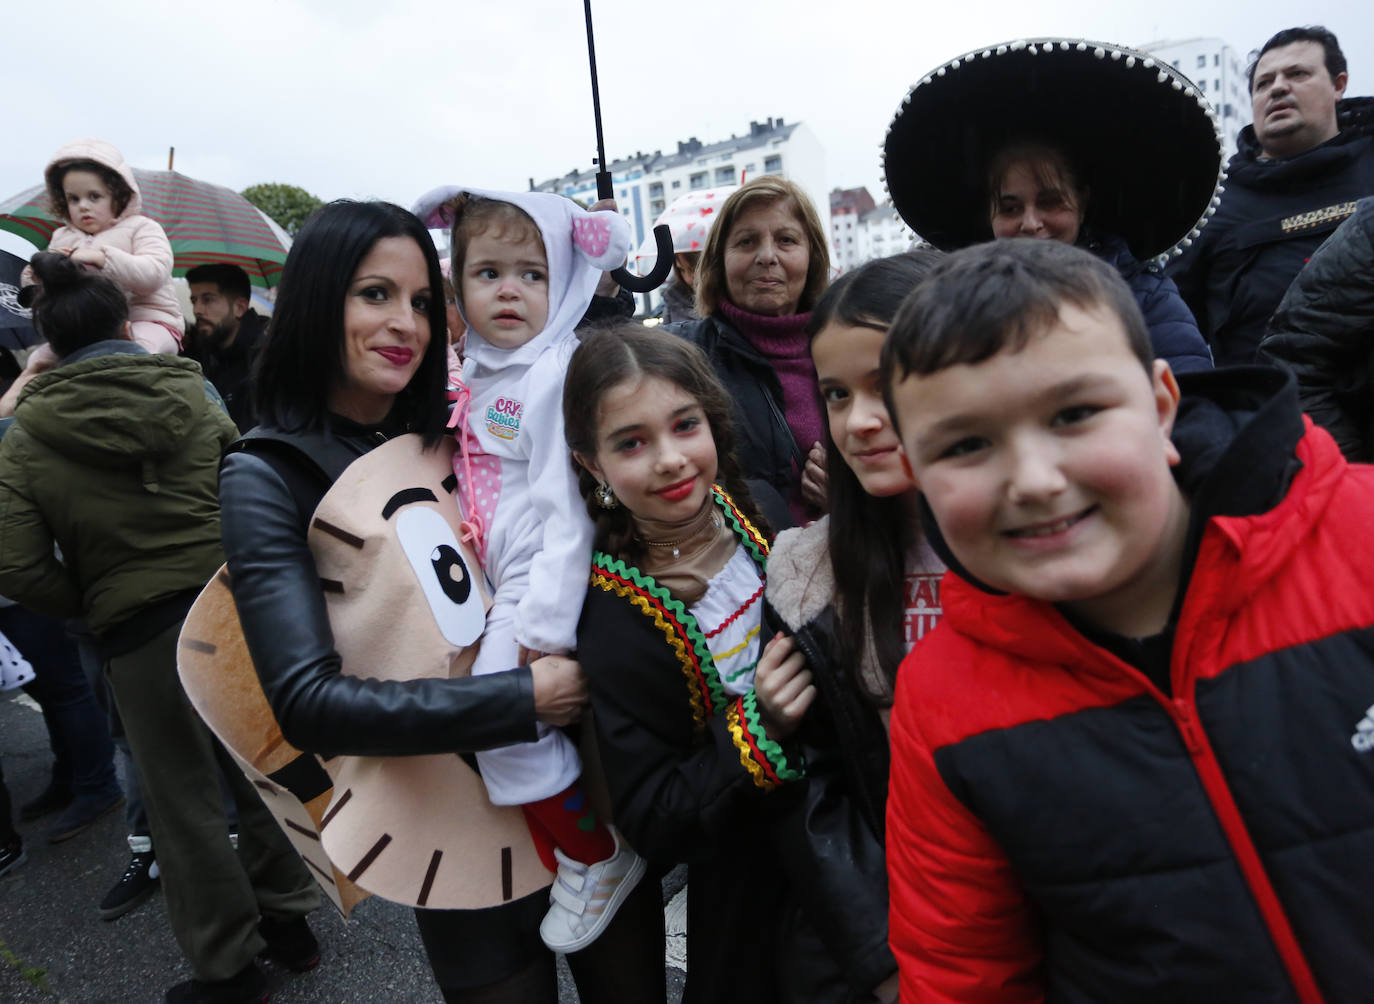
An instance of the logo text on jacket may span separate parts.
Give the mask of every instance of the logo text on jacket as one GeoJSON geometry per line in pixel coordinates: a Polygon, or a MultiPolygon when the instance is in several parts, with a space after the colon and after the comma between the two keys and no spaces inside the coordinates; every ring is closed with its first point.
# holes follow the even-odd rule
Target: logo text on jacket
{"type": "Polygon", "coordinates": [[[501,397],[486,409],[486,430],[492,435],[505,440],[513,440],[518,437],[520,430],[520,419],[523,412],[523,403],[509,398],[501,397]]]}
{"type": "Polygon", "coordinates": [[[1374,705],[1366,710],[1364,718],[1357,725],[1355,733],[1351,737],[1352,744],[1358,752],[1365,753],[1374,750],[1374,705]]]}

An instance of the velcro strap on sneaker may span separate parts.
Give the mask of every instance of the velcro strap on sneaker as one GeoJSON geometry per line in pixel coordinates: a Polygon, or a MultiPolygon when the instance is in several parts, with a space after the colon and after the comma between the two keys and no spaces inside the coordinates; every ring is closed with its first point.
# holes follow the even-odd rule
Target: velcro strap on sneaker
{"type": "Polygon", "coordinates": [[[571,891],[580,893],[588,880],[586,872],[577,870],[573,868],[561,865],[557,871],[557,882],[565,886],[571,891]]]}
{"type": "Polygon", "coordinates": [[[551,893],[551,900],[573,913],[580,916],[585,912],[587,904],[576,892],[565,887],[561,880],[554,882],[551,893]]]}

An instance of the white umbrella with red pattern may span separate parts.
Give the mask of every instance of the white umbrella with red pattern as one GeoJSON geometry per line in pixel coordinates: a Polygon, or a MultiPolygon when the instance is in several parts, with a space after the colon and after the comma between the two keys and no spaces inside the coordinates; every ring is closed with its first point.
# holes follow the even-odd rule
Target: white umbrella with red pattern
{"type": "MultiPolygon", "coordinates": [[[[678,197],[654,221],[655,226],[667,224],[672,234],[674,253],[700,252],[704,249],[707,235],[719,209],[738,186],[724,186],[690,191],[678,197]]],[[[643,272],[652,267],[658,254],[651,234],[633,254],[632,259],[637,271],[643,272]]]]}

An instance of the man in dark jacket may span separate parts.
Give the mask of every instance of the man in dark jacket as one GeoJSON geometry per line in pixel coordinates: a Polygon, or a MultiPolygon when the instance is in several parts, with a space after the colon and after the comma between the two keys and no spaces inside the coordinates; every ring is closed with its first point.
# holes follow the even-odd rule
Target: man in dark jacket
{"type": "Polygon", "coordinates": [[[187,272],[195,321],[194,333],[185,341],[184,354],[200,363],[205,375],[220,393],[233,420],[240,432],[245,432],[256,424],[251,398],[252,367],[266,331],[267,320],[250,307],[250,286],[247,274],[239,267],[224,262],[197,266],[187,272]]]}
{"type": "Polygon", "coordinates": [[[1360,201],[1355,212],[1319,249],[1291,285],[1278,308],[1260,348],[1261,360],[1275,360],[1288,366],[1297,377],[1302,410],[1331,433],[1348,461],[1374,462],[1374,404],[1371,400],[1371,387],[1374,382],[1374,196],[1360,201]]]}
{"type": "Polygon", "coordinates": [[[1238,152],[1230,160],[1224,193],[1213,217],[1190,248],[1168,269],[1210,343],[1217,365],[1253,362],[1267,323],[1285,290],[1321,242],[1354,210],[1355,200],[1374,193],[1374,98],[1343,98],[1347,79],[1346,62],[1334,35],[1322,27],[1284,29],[1266,42],[1249,73],[1254,123],[1240,131],[1238,152]]]}

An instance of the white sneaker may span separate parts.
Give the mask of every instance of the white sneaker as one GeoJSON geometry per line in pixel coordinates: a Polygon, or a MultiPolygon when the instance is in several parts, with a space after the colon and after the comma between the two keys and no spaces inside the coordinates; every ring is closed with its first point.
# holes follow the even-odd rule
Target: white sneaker
{"type": "Polygon", "coordinates": [[[589,866],[568,858],[559,848],[553,849],[559,865],[551,891],[551,905],[540,927],[541,938],[550,950],[570,954],[585,948],[598,938],[613,918],[620,905],[642,878],[646,869],[645,860],[629,847],[615,828],[611,827],[617,850],[610,858],[589,866]]]}

